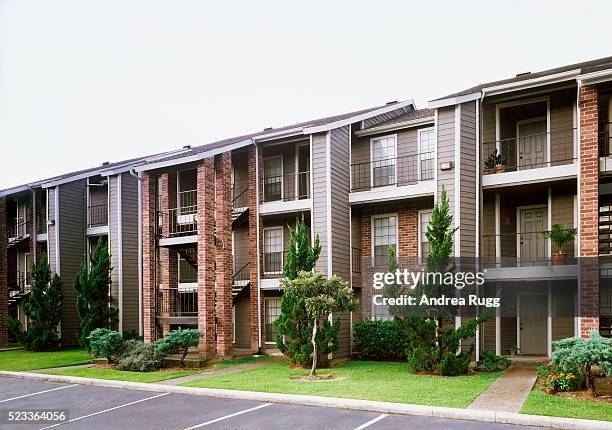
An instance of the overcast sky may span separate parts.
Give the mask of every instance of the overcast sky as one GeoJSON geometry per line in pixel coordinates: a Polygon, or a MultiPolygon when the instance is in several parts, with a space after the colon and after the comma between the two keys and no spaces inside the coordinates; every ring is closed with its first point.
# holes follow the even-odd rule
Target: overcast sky
{"type": "Polygon", "coordinates": [[[118,1],[0,0],[0,189],[110,161],[211,142],[221,138],[399,100],[413,98],[423,108],[428,100],[483,82],[512,76],[518,72],[531,71],[612,55],[610,24],[612,2],[514,1],[443,2],[372,1],[236,2],[125,0],[118,1]]]}

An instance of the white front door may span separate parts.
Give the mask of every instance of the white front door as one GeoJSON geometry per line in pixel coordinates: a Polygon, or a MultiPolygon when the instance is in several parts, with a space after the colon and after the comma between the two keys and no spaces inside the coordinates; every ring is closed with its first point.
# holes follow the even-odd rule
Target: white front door
{"type": "Polygon", "coordinates": [[[547,158],[547,143],[548,139],[547,132],[547,120],[544,118],[542,119],[521,121],[517,122],[518,156],[518,166],[519,170],[531,169],[546,166],[547,158]]]}
{"type": "Polygon", "coordinates": [[[546,294],[530,294],[519,296],[519,310],[520,350],[521,354],[536,355],[543,355],[547,353],[547,326],[548,300],[546,294]]]}

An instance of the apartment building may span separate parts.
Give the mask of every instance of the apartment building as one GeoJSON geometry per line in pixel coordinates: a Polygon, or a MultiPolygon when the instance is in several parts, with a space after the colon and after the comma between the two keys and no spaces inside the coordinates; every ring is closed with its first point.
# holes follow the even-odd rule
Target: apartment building
{"type": "MultiPolygon", "coordinates": [[[[412,101],[394,102],[364,110],[281,127],[99,169],[78,179],[48,181],[3,193],[4,220],[16,220],[43,207],[56,217],[46,216],[46,236],[35,235],[15,241],[11,228],[0,228],[8,247],[1,261],[21,261],[17,249],[34,253],[38,242],[65,279],[73,272],[63,266],[86,254],[89,232],[108,235],[114,267],[113,296],[122,301],[123,329],[137,327],[149,342],[178,327],[197,327],[205,333],[198,350],[203,358],[227,357],[237,353],[274,352],[276,332],[273,324],[280,311],[282,271],[289,245],[289,231],[303,216],[313,239],[318,236],[323,247],[316,270],[346,278],[362,302],[359,312],[342,314],[341,345],[334,358],[352,354],[352,323],[362,318],[389,318],[389,310],[372,304],[372,275],[386,268],[388,246],[394,247],[401,267],[419,265],[430,250],[425,232],[434,205],[445,188],[456,227],[453,254],[466,266],[486,273],[482,295],[501,297],[505,311],[500,310],[462,347],[475,346],[477,356],[484,350],[507,354],[515,348],[524,354],[550,356],[554,339],[586,334],[594,328],[609,336],[612,317],[612,290],[608,284],[612,215],[612,142],[610,137],[612,57],[481,84],[431,101],[427,109],[417,109],[412,101]],[[81,191],[83,219],[96,217],[85,208],[103,205],[105,186],[108,194],[107,227],[94,225],[80,227],[84,234],[56,246],[66,222],[71,218],[54,204],[69,185],[81,191]],[[554,242],[542,235],[557,223],[579,231],[562,260],[554,242]],[[126,306],[138,299],[140,308],[126,306]],[[113,216],[111,205],[120,207],[113,216]],[[498,155],[497,163],[486,162],[498,155]]],[[[468,317],[456,317],[455,326],[468,317]]]]}
{"type": "Polygon", "coordinates": [[[138,225],[138,179],[129,172],[135,160],[118,163],[104,163],[100,166],[0,191],[0,312],[0,344],[7,341],[7,314],[21,321],[22,327],[27,328],[28,321],[23,312],[22,303],[29,293],[31,285],[30,274],[32,265],[45,255],[52,271],[62,276],[64,299],[60,332],[62,344],[66,346],[75,345],[80,322],[76,311],[76,294],[72,284],[82,262],[87,262],[89,254],[100,239],[107,243],[111,257],[112,270],[111,301],[120,314],[115,326],[118,330],[139,332],[141,324],[138,225]]]}

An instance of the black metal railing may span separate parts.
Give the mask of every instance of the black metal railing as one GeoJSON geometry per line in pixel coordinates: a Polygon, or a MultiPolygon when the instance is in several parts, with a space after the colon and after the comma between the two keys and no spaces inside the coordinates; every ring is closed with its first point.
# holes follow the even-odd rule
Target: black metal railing
{"type": "Polygon", "coordinates": [[[612,137],[610,132],[612,124],[610,123],[600,124],[600,129],[598,133],[598,140],[599,158],[600,156],[599,165],[599,171],[600,175],[605,176],[612,175],[612,137]]]}
{"type": "Polygon", "coordinates": [[[170,288],[160,287],[157,291],[157,317],[197,317],[198,313],[197,287],[183,288],[170,288]]]}
{"type": "Polygon", "coordinates": [[[189,190],[185,191],[180,191],[178,194],[178,206],[182,208],[188,208],[197,207],[197,190],[189,190]]]}
{"type": "Polygon", "coordinates": [[[310,186],[310,171],[296,173],[262,177],[261,180],[263,193],[262,191],[261,202],[286,201],[300,200],[310,198],[311,193],[310,186]]]}
{"type": "Polygon", "coordinates": [[[366,162],[356,163],[351,165],[351,174],[352,180],[351,187],[351,191],[364,191],[379,187],[408,185],[418,183],[419,181],[430,180],[434,178],[434,152],[422,153],[390,158],[379,159],[366,162]]]}
{"type": "Polygon", "coordinates": [[[99,227],[108,225],[108,204],[101,204],[99,205],[93,205],[88,207],[88,213],[87,224],[88,228],[99,227]]]}
{"type": "Polygon", "coordinates": [[[196,235],[197,233],[197,206],[188,206],[190,207],[185,207],[169,209],[166,211],[158,212],[158,237],[165,238],[170,238],[183,236],[196,235]]]}
{"type": "Polygon", "coordinates": [[[7,238],[9,243],[25,238],[29,233],[31,221],[25,218],[21,217],[7,224],[7,238]]]}
{"type": "Polygon", "coordinates": [[[361,250],[360,248],[352,247],[351,251],[352,271],[354,273],[361,273],[361,250]]]}
{"type": "Polygon", "coordinates": [[[250,263],[247,263],[242,267],[233,275],[232,280],[233,285],[238,286],[243,286],[247,284],[250,280],[250,263]]]}
{"type": "Polygon", "coordinates": [[[264,274],[271,275],[282,275],[285,262],[286,262],[288,251],[282,251],[277,252],[264,252],[263,257],[263,262],[264,274]]]}
{"type": "Polygon", "coordinates": [[[9,296],[15,294],[19,292],[25,292],[30,290],[31,280],[31,276],[29,272],[23,272],[19,271],[15,273],[15,278],[9,281],[8,284],[9,292],[9,296]]]}
{"type": "Polygon", "coordinates": [[[576,264],[574,239],[564,245],[563,252],[565,255],[560,254],[560,248],[552,241],[551,246],[552,253],[549,252],[549,240],[544,238],[542,232],[524,232],[522,233],[512,233],[496,235],[486,235],[482,237],[482,245],[481,261],[484,267],[506,267],[529,266],[547,265],[551,263],[563,265],[570,264],[576,264]]]}
{"type": "Polygon", "coordinates": [[[233,189],[232,208],[235,209],[245,208],[248,207],[248,188],[241,189],[237,189],[234,187],[233,189]]]}
{"type": "Polygon", "coordinates": [[[575,152],[576,128],[568,129],[533,135],[503,139],[496,141],[482,142],[482,164],[483,174],[491,174],[570,164],[576,160],[575,152]],[[489,158],[496,150],[501,157],[501,163],[494,163],[498,166],[487,165],[486,163],[489,158]],[[547,155],[550,149],[550,157],[547,155]]]}

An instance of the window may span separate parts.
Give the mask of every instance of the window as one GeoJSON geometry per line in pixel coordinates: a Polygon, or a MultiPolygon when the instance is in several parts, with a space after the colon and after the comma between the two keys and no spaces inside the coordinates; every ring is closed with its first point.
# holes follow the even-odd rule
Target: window
{"type": "Polygon", "coordinates": [[[373,220],[373,244],[374,266],[383,266],[387,265],[388,247],[391,246],[394,248],[397,256],[397,248],[396,244],[397,234],[397,219],[395,215],[390,216],[374,217],[373,220]]]}
{"type": "Polygon", "coordinates": [[[371,140],[372,180],[372,187],[378,187],[396,184],[396,153],[395,136],[390,136],[388,137],[377,138],[371,140]]]}
{"type": "Polygon", "coordinates": [[[283,160],[282,156],[273,157],[264,159],[264,202],[282,200],[283,194],[283,186],[282,182],[283,176],[283,160]]]}
{"type": "Polygon", "coordinates": [[[426,236],[427,227],[429,224],[431,217],[431,210],[426,212],[419,212],[419,235],[420,239],[419,244],[419,256],[423,258],[429,255],[430,251],[430,245],[428,240],[426,236]]]}
{"type": "Polygon", "coordinates": [[[435,141],[436,143],[434,129],[424,129],[419,131],[419,143],[418,141],[419,148],[419,180],[423,180],[432,179],[434,174],[434,163],[435,141]]]}
{"type": "Polygon", "coordinates": [[[273,228],[268,228],[264,229],[264,273],[269,274],[278,274],[282,273],[283,263],[283,227],[275,227],[273,228]]]}
{"type": "Polygon", "coordinates": [[[280,317],[281,309],[281,297],[275,297],[273,298],[265,298],[265,316],[266,324],[265,328],[266,334],[266,342],[271,343],[275,342],[277,334],[277,330],[273,323],[280,317]]]}

